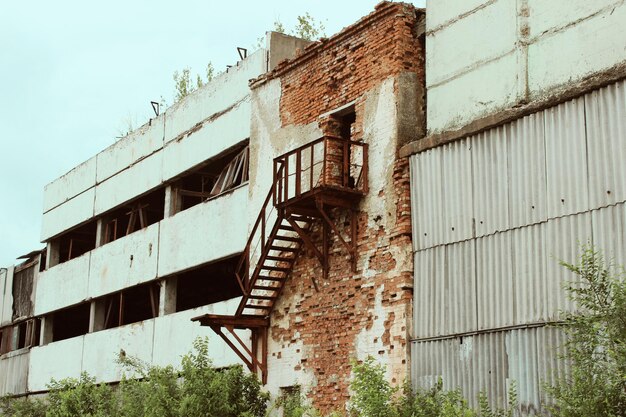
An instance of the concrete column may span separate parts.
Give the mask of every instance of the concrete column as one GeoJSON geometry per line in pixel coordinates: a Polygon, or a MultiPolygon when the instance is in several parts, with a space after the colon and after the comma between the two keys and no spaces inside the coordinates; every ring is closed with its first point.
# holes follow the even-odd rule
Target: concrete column
{"type": "Polygon", "coordinates": [[[47,249],[46,270],[54,266],[59,264],[60,257],[59,250],[59,246],[58,242],[51,241],[53,242],[47,242],[47,249]]]}
{"type": "Polygon", "coordinates": [[[181,208],[182,200],[178,193],[178,189],[176,186],[169,184],[171,185],[166,186],[165,193],[165,207],[164,218],[170,217],[179,212],[181,208]]]}
{"type": "Polygon", "coordinates": [[[104,243],[104,239],[103,235],[105,231],[104,228],[105,224],[104,219],[100,218],[98,218],[96,224],[96,239],[95,248],[100,247],[104,243]]]}
{"type": "Polygon", "coordinates": [[[173,276],[165,279],[161,281],[161,289],[159,297],[159,316],[163,316],[169,314],[176,313],[177,283],[177,277],[173,276]]]}
{"type": "Polygon", "coordinates": [[[91,333],[102,330],[104,329],[105,313],[105,304],[104,300],[96,300],[91,302],[90,309],[89,334],[91,333]]]}
{"type": "Polygon", "coordinates": [[[40,343],[41,347],[53,341],[53,316],[49,315],[42,318],[41,320],[40,343]]]}

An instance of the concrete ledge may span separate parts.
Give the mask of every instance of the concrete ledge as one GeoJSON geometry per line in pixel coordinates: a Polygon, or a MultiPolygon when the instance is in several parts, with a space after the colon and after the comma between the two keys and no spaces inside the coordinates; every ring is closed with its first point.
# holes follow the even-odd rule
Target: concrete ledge
{"type": "Polygon", "coordinates": [[[552,107],[613,83],[626,78],[626,62],[622,62],[604,71],[592,75],[577,82],[569,82],[553,89],[545,95],[530,103],[521,103],[517,106],[505,109],[475,120],[459,129],[448,131],[427,136],[403,146],[399,152],[399,157],[406,157],[462,139],[466,137],[518,119],[527,115],[552,107]]]}

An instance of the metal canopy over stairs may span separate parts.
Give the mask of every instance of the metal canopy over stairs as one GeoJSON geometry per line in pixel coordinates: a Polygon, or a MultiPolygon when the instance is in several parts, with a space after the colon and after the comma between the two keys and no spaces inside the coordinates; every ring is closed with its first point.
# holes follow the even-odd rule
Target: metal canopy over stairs
{"type": "MultiPolygon", "coordinates": [[[[301,251],[306,248],[315,254],[320,263],[325,279],[329,268],[329,235],[332,230],[351,255],[353,272],[356,270],[356,207],[360,199],[368,192],[367,169],[367,144],[333,136],[325,136],[274,159],[273,182],[254,225],[235,272],[235,277],[243,294],[235,315],[218,315],[208,314],[191,319],[204,326],[208,326],[228,344],[249,368],[251,372],[261,372],[262,383],[267,383],[267,354],[269,317],[301,251]],[[350,236],[344,237],[332,220],[329,211],[335,208],[350,209],[350,236]],[[321,222],[322,239],[321,248],[317,247],[311,233],[313,225],[321,222]],[[234,330],[251,330],[250,348],[234,330]]],[[[313,287],[318,291],[318,283],[312,278],[313,287]]]]}

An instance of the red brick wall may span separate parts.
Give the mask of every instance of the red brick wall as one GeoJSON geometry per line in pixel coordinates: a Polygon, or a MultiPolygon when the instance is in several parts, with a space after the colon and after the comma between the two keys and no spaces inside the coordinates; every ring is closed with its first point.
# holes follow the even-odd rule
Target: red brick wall
{"type": "Polygon", "coordinates": [[[417,24],[417,12],[413,5],[401,3],[380,3],[375,11],[326,41],[314,43],[307,47],[299,57],[279,64],[275,70],[260,80],[280,78],[282,85],[280,108],[282,124],[307,124],[316,120],[319,115],[337,108],[356,99],[388,77],[407,71],[419,73],[420,79],[424,80],[423,49],[416,36],[417,24]]]}
{"type": "MultiPolygon", "coordinates": [[[[408,375],[408,331],[411,325],[412,271],[402,270],[399,264],[412,257],[408,158],[396,160],[393,173],[394,195],[378,195],[395,201],[395,217],[388,228],[380,224],[382,218],[362,211],[358,213],[357,273],[352,273],[348,253],[336,236],[332,235],[330,267],[328,279],[322,279],[322,268],[313,253],[304,252],[300,256],[271,317],[270,338],[279,346],[289,347],[292,343],[303,346],[301,360],[292,371],[308,370],[315,375],[316,383],[312,387],[304,386],[314,405],[324,412],[342,409],[349,398],[350,360],[359,356],[355,344],[357,335],[372,328],[375,321],[384,321],[384,331],[364,341],[366,345],[379,346],[373,354],[381,358],[393,375],[393,383],[400,384],[408,375]],[[311,278],[318,280],[319,292],[314,291],[311,278]],[[398,259],[397,253],[402,253],[402,259],[398,259]],[[377,300],[376,292],[382,293],[377,300]]],[[[345,212],[335,211],[333,217],[342,230],[344,238],[349,236],[348,218],[345,212]]],[[[319,227],[314,234],[317,246],[321,248],[321,235],[319,227]]],[[[281,350],[269,352],[275,358],[281,358],[281,350]]]]}
{"type": "MultiPolygon", "coordinates": [[[[408,159],[383,160],[379,149],[377,165],[380,172],[370,171],[369,175],[389,179],[383,188],[374,190],[358,205],[357,271],[353,274],[348,252],[336,235],[331,233],[330,266],[328,278],[324,280],[320,264],[314,254],[306,251],[300,255],[271,316],[270,353],[274,371],[294,373],[294,379],[304,374],[314,377],[311,385],[303,384],[314,405],[324,412],[343,409],[348,398],[352,358],[373,354],[386,364],[393,383],[400,384],[408,375],[409,332],[412,312],[412,258],[409,173],[408,159]],[[319,293],[313,287],[311,278],[317,279],[319,293]]],[[[380,3],[374,12],[330,39],[310,46],[296,59],[282,63],[272,72],[255,81],[252,85],[255,89],[271,78],[281,78],[280,112],[282,125],[303,125],[318,121],[324,132],[328,124],[320,119],[321,115],[355,100],[356,117],[352,137],[357,140],[365,137],[366,110],[367,92],[375,90],[385,80],[405,72],[415,72],[423,83],[423,50],[416,36],[418,15],[414,6],[400,3],[380,3]]],[[[331,217],[349,241],[349,213],[345,210],[334,210],[331,217]]],[[[386,132],[384,147],[391,147],[391,154],[397,152],[392,133],[386,132]]],[[[317,246],[321,247],[320,225],[312,233],[317,246]]],[[[389,119],[390,127],[398,121],[389,119]]]]}

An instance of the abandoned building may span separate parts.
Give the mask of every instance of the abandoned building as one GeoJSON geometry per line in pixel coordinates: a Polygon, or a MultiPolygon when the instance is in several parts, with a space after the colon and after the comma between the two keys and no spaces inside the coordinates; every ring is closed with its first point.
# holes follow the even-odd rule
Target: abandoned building
{"type": "Polygon", "coordinates": [[[579,242],[591,241],[619,263],[625,263],[625,220],[626,50],[620,30],[626,11],[622,0],[550,2],[538,0],[429,0],[426,10],[403,3],[381,2],[374,11],[332,37],[310,42],[270,31],[266,45],[144,125],[45,187],[41,240],[47,247],[24,256],[24,263],[0,271],[0,394],[25,395],[44,392],[51,378],[76,377],[84,371],[105,382],[118,382],[122,372],[115,360],[120,351],[156,365],[176,364],[197,336],[207,337],[215,366],[245,365],[275,394],[298,386],[322,412],[340,408],[349,400],[350,358],[377,357],[394,385],[410,379],[415,387],[428,387],[441,378],[446,388],[461,388],[471,402],[485,389],[494,404],[504,404],[511,381],[517,384],[521,412],[529,416],[541,410],[546,399],[540,388],[565,366],[556,358],[564,336],[548,324],[559,321],[561,311],[574,308],[560,287],[566,276],[556,259],[575,260],[579,242]]]}

